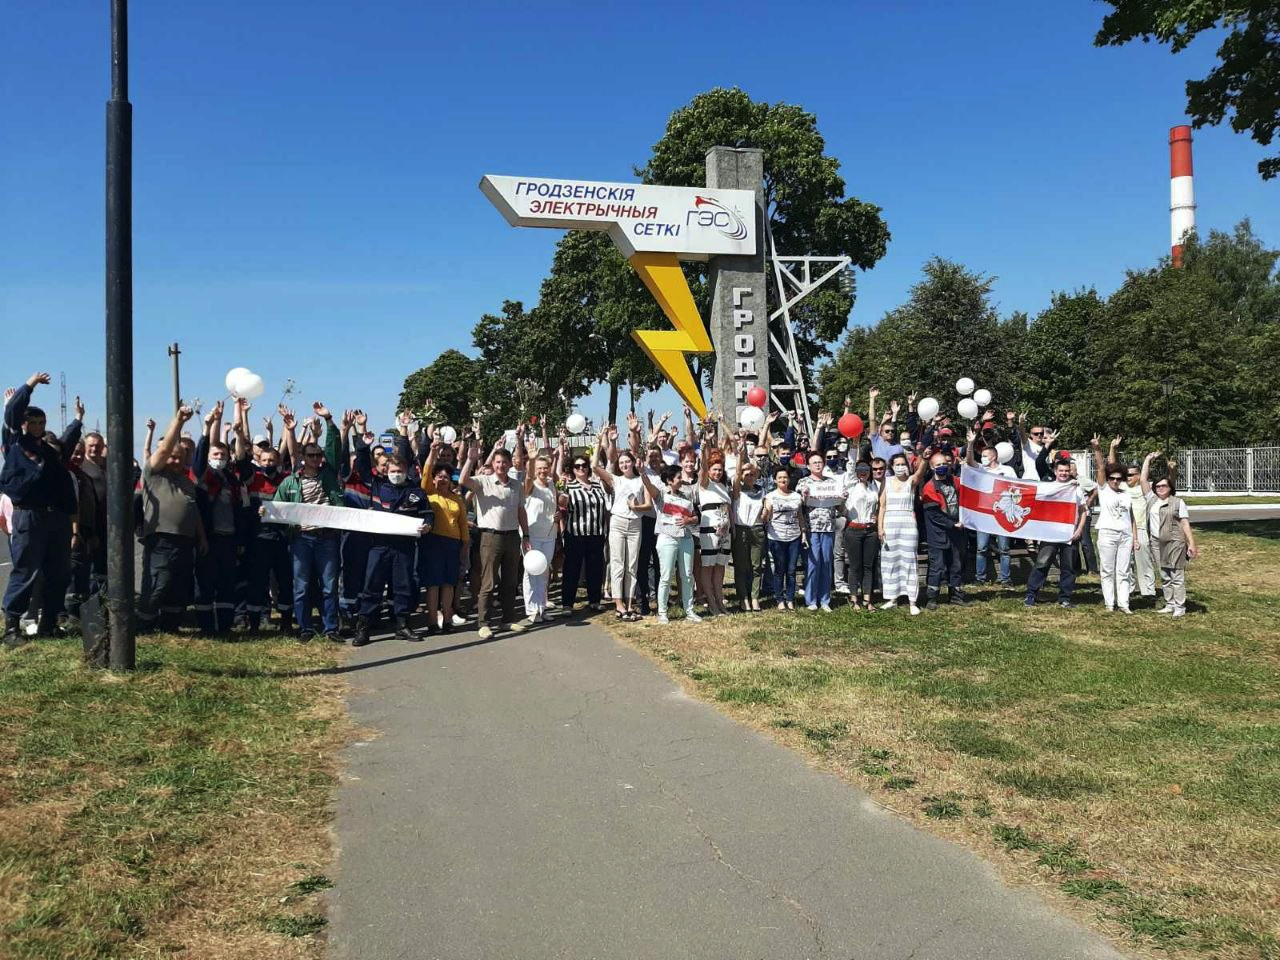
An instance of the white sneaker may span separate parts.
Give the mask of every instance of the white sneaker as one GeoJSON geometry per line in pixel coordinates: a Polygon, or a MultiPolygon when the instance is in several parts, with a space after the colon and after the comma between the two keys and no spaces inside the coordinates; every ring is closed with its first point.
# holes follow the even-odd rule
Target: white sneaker
{"type": "Polygon", "coordinates": [[[824,603],[820,605],[820,611],[828,613],[832,612],[830,607],[828,603],[824,603]]]}
{"type": "Polygon", "coordinates": [[[665,625],[669,624],[669,620],[667,615],[664,611],[664,613],[657,614],[656,623],[660,625],[665,625]]]}
{"type": "Polygon", "coordinates": [[[1132,615],[1132,610],[1128,606],[1124,606],[1119,608],[1121,613],[1128,615],[1132,615]]]}
{"type": "Polygon", "coordinates": [[[696,623],[702,622],[702,617],[697,614],[692,608],[686,610],[685,620],[689,622],[696,623]]]}
{"type": "Polygon", "coordinates": [[[478,632],[479,639],[483,640],[491,638],[493,635],[493,630],[487,625],[482,625],[478,632]]]}
{"type": "Polygon", "coordinates": [[[840,583],[835,585],[833,592],[837,594],[846,595],[850,594],[850,589],[847,584],[840,583]]]}
{"type": "Polygon", "coordinates": [[[1166,604],[1164,607],[1155,612],[1159,614],[1171,614],[1175,612],[1175,608],[1171,605],[1166,604]]]}
{"type": "Polygon", "coordinates": [[[896,599],[887,601],[881,605],[880,610],[890,610],[896,608],[896,599]]]}
{"type": "Polygon", "coordinates": [[[451,617],[451,622],[453,626],[463,626],[467,623],[466,619],[455,614],[451,617]]]}
{"type": "Polygon", "coordinates": [[[818,608],[816,604],[808,604],[806,609],[810,611],[814,611],[816,612],[818,608]]]}
{"type": "Polygon", "coordinates": [[[1111,605],[1106,605],[1105,608],[1107,612],[1114,612],[1115,608],[1111,605]]]}
{"type": "Polygon", "coordinates": [[[1172,613],[1172,618],[1180,618],[1186,616],[1186,612],[1185,608],[1177,608],[1172,613]]]}
{"type": "Polygon", "coordinates": [[[913,617],[921,614],[921,609],[917,605],[913,604],[910,607],[910,613],[913,617]]]}

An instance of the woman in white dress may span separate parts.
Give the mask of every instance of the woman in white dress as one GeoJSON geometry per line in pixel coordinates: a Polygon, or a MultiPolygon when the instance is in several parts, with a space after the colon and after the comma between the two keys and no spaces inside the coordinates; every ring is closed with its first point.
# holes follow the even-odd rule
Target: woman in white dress
{"type": "Polygon", "coordinates": [[[641,530],[641,514],[654,505],[639,475],[635,454],[630,450],[624,450],[613,455],[610,471],[596,465],[595,473],[612,495],[610,522],[608,539],[610,582],[618,620],[631,622],[643,619],[636,609],[636,574],[640,548],[641,530]]]}
{"type": "Polygon", "coordinates": [[[878,529],[881,546],[880,555],[884,602],[882,610],[893,609],[901,596],[907,596],[913,617],[921,612],[917,604],[918,588],[918,568],[917,555],[918,531],[914,507],[917,488],[929,461],[930,450],[918,459],[916,471],[911,474],[907,456],[901,452],[894,454],[889,463],[891,475],[887,477],[881,492],[878,516],[878,529]]]}
{"type": "Polygon", "coordinates": [[[537,576],[531,576],[526,570],[523,575],[523,593],[526,613],[530,622],[537,623],[546,621],[548,583],[551,573],[551,562],[555,555],[558,521],[557,499],[551,462],[546,456],[539,456],[533,462],[524,479],[525,498],[523,506],[527,519],[529,535],[528,551],[540,551],[547,559],[547,570],[537,576]]]}

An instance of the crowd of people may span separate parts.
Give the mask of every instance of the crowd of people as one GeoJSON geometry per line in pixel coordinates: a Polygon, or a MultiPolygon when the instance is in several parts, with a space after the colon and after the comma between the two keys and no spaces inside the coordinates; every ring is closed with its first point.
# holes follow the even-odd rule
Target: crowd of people
{"type": "MultiPolygon", "coordinates": [[[[247,399],[219,402],[192,427],[194,411],[182,406],[157,440],[150,420],[142,458],[136,462],[135,523],[143,553],[137,608],[138,630],[178,630],[192,612],[199,631],[214,637],[270,629],[364,646],[385,617],[396,638],[416,641],[475,622],[482,638],[611,603],[618,620],[666,622],[674,604],[687,620],[766,609],[828,611],[838,594],[854,609],[920,608],[920,556],[927,554],[923,607],[965,603],[970,555],[974,581],[1014,589],[1011,554],[1024,546],[1032,560],[1024,601],[1032,607],[1056,567],[1058,604],[1070,608],[1079,571],[1098,573],[1106,609],[1130,613],[1132,592],[1154,598],[1158,570],[1165,600],[1157,612],[1181,618],[1186,612],[1185,565],[1197,550],[1184,502],[1176,496],[1174,463],[1153,452],[1139,464],[1122,461],[1119,436],[1104,450],[1093,438],[1094,477],[1083,477],[1052,431],[1014,413],[989,410],[963,430],[943,415],[922,421],[913,395],[877,415],[874,388],[865,414],[871,435],[845,438],[823,412],[811,437],[771,413],[760,431],[737,429],[716,414],[697,425],[687,407],[679,430],[667,415],[606,426],[585,447],[522,423],[486,443],[477,424],[461,431],[416,422],[405,412],[388,434],[374,435],[359,408],[336,413],[317,401],[306,419],[280,404],[278,442],[271,416],[253,436],[247,399]],[[977,468],[1010,478],[1050,481],[1071,488],[1076,518],[1070,541],[1034,543],[967,529],[961,522],[957,477],[977,468]],[[269,522],[267,502],[343,507],[407,517],[411,534],[269,522]],[[409,625],[417,613],[425,613],[425,628],[409,625]]],[[[44,636],[76,629],[81,607],[106,577],[106,445],[100,433],[83,433],[84,408],[58,437],[32,395],[50,376],[38,372],[5,396],[0,523],[8,537],[13,566],[3,600],[5,643],[23,643],[25,618],[44,636]]]]}

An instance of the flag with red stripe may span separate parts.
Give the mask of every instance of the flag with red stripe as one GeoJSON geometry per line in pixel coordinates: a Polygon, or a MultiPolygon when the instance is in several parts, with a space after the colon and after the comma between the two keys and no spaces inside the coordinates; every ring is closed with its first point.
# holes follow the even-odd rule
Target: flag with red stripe
{"type": "Polygon", "coordinates": [[[965,465],[958,478],[960,519],[963,526],[982,532],[1048,542],[1067,542],[1071,540],[1078,516],[1079,490],[1075,483],[1040,482],[1013,480],[975,466],[965,465]]]}

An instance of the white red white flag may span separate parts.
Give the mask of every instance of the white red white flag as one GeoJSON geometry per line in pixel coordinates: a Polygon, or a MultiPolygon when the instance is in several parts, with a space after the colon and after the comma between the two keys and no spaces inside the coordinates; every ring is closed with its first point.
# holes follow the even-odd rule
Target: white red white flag
{"type": "Polygon", "coordinates": [[[1071,540],[1078,515],[1078,487],[1074,484],[1012,480],[979,467],[965,465],[958,477],[960,515],[961,525],[981,532],[1047,542],[1067,542],[1071,540]]]}

